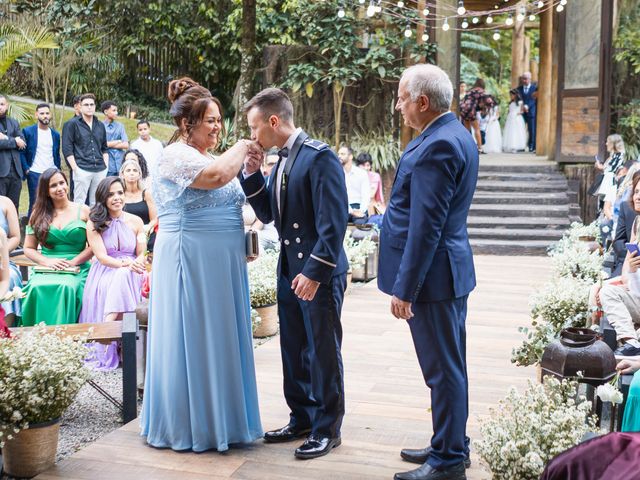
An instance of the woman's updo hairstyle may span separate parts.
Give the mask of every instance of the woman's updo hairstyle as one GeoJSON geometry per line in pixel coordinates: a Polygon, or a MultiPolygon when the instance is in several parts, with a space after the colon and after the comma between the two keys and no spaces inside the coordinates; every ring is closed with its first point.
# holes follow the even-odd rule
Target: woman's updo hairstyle
{"type": "MultiPolygon", "coordinates": [[[[169,112],[178,128],[172,137],[169,143],[172,143],[184,136],[188,140],[193,129],[197,127],[203,122],[205,113],[211,102],[216,103],[222,116],[222,106],[219,100],[211,95],[210,91],[189,77],[184,77],[169,82],[168,91],[168,99],[171,104],[169,112]]],[[[224,135],[224,126],[222,132],[224,135]]]]}

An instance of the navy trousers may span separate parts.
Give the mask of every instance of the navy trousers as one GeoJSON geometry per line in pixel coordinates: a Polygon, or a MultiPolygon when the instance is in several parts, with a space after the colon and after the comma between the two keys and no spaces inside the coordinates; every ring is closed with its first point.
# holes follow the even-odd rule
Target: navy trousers
{"type": "Polygon", "coordinates": [[[536,113],[527,112],[523,116],[527,126],[529,134],[528,141],[528,145],[529,151],[536,151],[536,113]]]}
{"type": "Polygon", "coordinates": [[[427,461],[433,468],[440,469],[450,467],[463,461],[468,451],[468,440],[466,436],[466,424],[468,416],[468,382],[466,362],[466,332],[465,325],[468,295],[456,299],[434,302],[414,303],[412,306],[414,317],[408,321],[418,359],[425,381],[431,392],[433,435],[431,439],[432,452],[427,461]]]}
{"type": "Polygon", "coordinates": [[[340,436],[340,429],[345,410],[344,397],[343,368],[341,352],[342,332],[340,318],[346,283],[346,273],[333,277],[329,283],[320,285],[313,301],[301,301],[291,288],[291,280],[287,274],[281,274],[278,283],[278,311],[280,323],[280,337],[284,382],[284,395],[291,412],[290,424],[302,429],[311,428],[312,433],[335,438],[340,436]]]}

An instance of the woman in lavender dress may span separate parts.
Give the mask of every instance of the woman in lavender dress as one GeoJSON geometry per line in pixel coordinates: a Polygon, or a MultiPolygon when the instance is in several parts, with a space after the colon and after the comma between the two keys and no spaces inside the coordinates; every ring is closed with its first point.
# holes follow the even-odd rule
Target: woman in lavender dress
{"type": "MultiPolygon", "coordinates": [[[[82,310],[80,314],[79,323],[98,323],[122,319],[122,313],[134,311],[141,297],[141,287],[145,268],[143,260],[146,242],[143,221],[138,217],[123,211],[124,201],[124,187],[121,179],[117,177],[107,177],[101,181],[96,190],[96,202],[91,210],[87,227],[87,238],[96,258],[91,266],[84,289],[82,310]]],[[[93,354],[88,361],[95,369],[106,370],[117,368],[119,361],[116,342],[108,346],[96,344],[92,349],[93,354]]]]}

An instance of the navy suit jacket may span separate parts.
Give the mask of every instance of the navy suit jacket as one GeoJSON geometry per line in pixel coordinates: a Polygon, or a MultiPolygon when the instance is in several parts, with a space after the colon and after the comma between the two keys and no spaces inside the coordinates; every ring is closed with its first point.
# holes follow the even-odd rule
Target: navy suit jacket
{"type": "Polygon", "coordinates": [[[281,240],[281,254],[278,269],[286,262],[289,274],[292,279],[299,273],[321,283],[328,283],[332,277],[348,272],[348,264],[343,245],[348,219],[348,202],[344,172],[336,155],[326,144],[310,138],[302,131],[294,143],[285,167],[280,200],[281,211],[278,210],[276,199],[276,177],[280,163],[274,167],[268,182],[259,171],[240,181],[248,200],[260,221],[266,224],[274,221],[281,240]]]}
{"type": "Polygon", "coordinates": [[[0,133],[5,134],[8,138],[0,141],[0,177],[7,177],[11,172],[11,164],[13,163],[18,174],[22,179],[23,173],[20,158],[20,152],[16,144],[15,138],[20,137],[24,140],[19,124],[16,120],[10,117],[6,117],[6,130],[4,130],[0,123],[0,133]]]}
{"type": "Polygon", "coordinates": [[[534,93],[537,92],[537,83],[531,83],[528,91],[525,95],[524,90],[524,86],[517,87],[524,104],[528,107],[528,113],[534,116],[536,115],[537,104],[537,100],[533,96],[534,93]]]}
{"type": "MultiPolygon", "coordinates": [[[[20,152],[22,167],[25,172],[29,170],[33,164],[36,152],[38,136],[38,125],[36,124],[26,127],[22,131],[27,145],[25,149],[20,152]]],[[[61,138],[59,133],[55,130],[51,128],[53,144],[53,157],[55,166],[59,169],[61,168],[60,155],[60,150],[61,138]]]]}
{"type": "Polygon", "coordinates": [[[408,144],[399,162],[381,232],[378,277],[378,287],[384,292],[410,302],[431,302],[457,298],[468,294],[476,285],[473,258],[467,231],[467,218],[477,181],[479,160],[478,149],[470,134],[452,113],[448,112],[433,123],[420,135],[408,144]]]}

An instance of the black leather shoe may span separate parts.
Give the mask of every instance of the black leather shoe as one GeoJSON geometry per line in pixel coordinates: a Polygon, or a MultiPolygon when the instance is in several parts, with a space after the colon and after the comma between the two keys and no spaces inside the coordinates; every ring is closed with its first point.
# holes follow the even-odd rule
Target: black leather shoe
{"type": "MultiPolygon", "coordinates": [[[[426,461],[432,450],[431,446],[421,449],[402,449],[400,454],[403,459],[409,462],[419,464],[424,464],[426,461]]],[[[470,468],[471,464],[471,459],[468,453],[464,460],[465,468],[470,468]]]]}
{"type": "Polygon", "coordinates": [[[295,457],[302,459],[311,459],[323,456],[329,453],[333,448],[338,447],[341,443],[341,437],[333,438],[327,437],[311,433],[300,447],[295,450],[295,457]]]}
{"type": "Polygon", "coordinates": [[[394,480],[466,480],[465,467],[463,462],[458,463],[460,464],[441,470],[437,470],[426,463],[417,469],[408,472],[396,473],[394,476],[394,480]]]}
{"type": "Polygon", "coordinates": [[[271,443],[275,443],[288,442],[296,439],[301,438],[309,434],[311,430],[309,428],[303,429],[299,429],[289,424],[279,429],[265,432],[264,437],[265,442],[271,443]]]}

